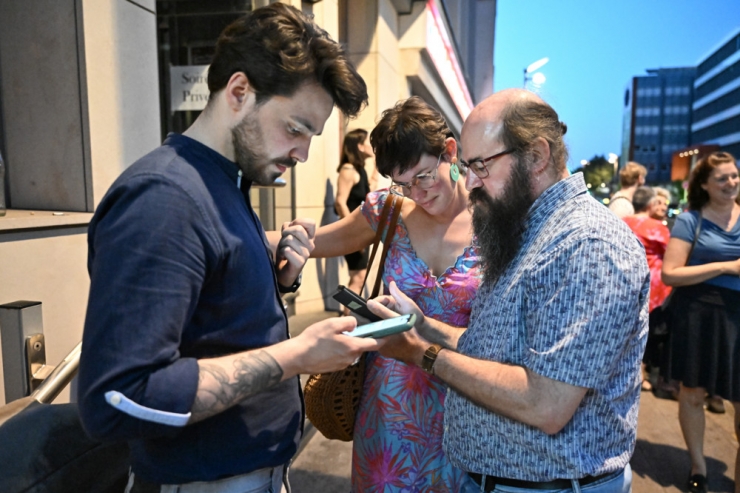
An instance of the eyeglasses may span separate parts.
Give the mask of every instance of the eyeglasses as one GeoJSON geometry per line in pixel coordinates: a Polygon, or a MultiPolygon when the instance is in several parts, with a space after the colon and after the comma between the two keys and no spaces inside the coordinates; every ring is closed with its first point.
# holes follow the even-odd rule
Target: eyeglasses
{"type": "Polygon", "coordinates": [[[460,159],[460,163],[463,168],[470,169],[474,174],[480,178],[485,178],[489,175],[489,171],[487,163],[505,155],[515,152],[515,149],[508,149],[483,159],[476,159],[469,162],[460,159]]]}
{"type": "Polygon", "coordinates": [[[442,154],[439,155],[438,161],[433,171],[417,175],[413,177],[410,183],[392,182],[389,191],[395,195],[409,197],[412,191],[411,188],[415,187],[421,190],[425,190],[430,188],[435,184],[437,171],[440,164],[442,154]]]}

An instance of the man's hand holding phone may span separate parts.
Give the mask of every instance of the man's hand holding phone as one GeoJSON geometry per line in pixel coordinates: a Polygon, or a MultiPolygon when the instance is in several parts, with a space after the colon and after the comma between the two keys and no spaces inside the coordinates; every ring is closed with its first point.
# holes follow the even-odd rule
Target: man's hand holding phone
{"type": "Polygon", "coordinates": [[[361,356],[363,352],[372,351],[378,351],[385,343],[385,339],[381,339],[354,337],[347,337],[346,332],[350,332],[356,328],[357,322],[354,317],[334,317],[311,325],[298,335],[288,340],[287,344],[294,347],[295,351],[290,359],[286,359],[286,365],[292,365],[294,373],[285,372],[291,374],[298,374],[325,373],[343,369],[350,365],[361,356]]]}

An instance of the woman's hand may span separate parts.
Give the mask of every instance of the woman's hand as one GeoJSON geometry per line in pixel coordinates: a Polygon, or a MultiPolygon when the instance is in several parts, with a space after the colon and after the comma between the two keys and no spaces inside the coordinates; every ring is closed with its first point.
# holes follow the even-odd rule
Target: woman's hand
{"type": "Polygon", "coordinates": [[[740,276],[740,259],[736,259],[738,260],[725,262],[728,266],[728,274],[731,275],[740,276]]]}

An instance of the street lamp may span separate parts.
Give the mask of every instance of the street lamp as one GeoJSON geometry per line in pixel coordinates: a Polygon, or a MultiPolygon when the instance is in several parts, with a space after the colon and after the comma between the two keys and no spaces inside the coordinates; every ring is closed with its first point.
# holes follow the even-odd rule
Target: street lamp
{"type": "Polygon", "coordinates": [[[608,156],[608,162],[613,165],[613,172],[612,181],[615,185],[615,187],[617,182],[618,160],[618,155],[614,153],[609,153],[608,156]]]}
{"type": "Polygon", "coordinates": [[[546,79],[543,73],[535,73],[531,78],[527,75],[534,72],[549,62],[549,58],[545,57],[536,61],[532,63],[524,69],[524,74],[523,87],[526,89],[527,81],[531,80],[538,86],[545,82],[546,79]]]}

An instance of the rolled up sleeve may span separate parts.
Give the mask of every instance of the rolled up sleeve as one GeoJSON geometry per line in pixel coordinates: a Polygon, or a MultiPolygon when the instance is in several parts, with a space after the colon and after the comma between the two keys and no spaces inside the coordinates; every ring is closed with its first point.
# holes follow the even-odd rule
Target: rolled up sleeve
{"type": "Polygon", "coordinates": [[[206,279],[209,260],[214,251],[214,238],[200,209],[185,191],[157,176],[146,175],[136,177],[113,189],[99,206],[89,232],[89,268],[91,281],[79,376],[79,405],[82,422],[89,435],[102,440],[127,440],[171,435],[179,432],[177,427],[135,417],[106,402],[105,394],[114,390],[139,405],[157,411],[185,414],[190,411],[198,386],[198,365],[195,358],[182,358],[179,350],[184,328],[194,312],[201,287],[206,279]]]}

